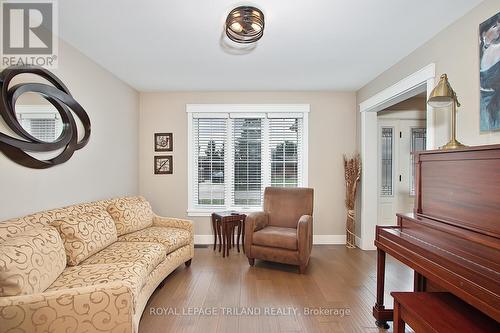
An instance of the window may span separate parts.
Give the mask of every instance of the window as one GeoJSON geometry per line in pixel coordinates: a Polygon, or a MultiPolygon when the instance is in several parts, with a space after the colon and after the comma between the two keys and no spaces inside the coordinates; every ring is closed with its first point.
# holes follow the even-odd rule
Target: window
{"type": "Polygon", "coordinates": [[[416,174],[415,157],[413,152],[416,152],[426,150],[426,128],[411,128],[411,139],[410,170],[411,170],[409,190],[410,196],[415,196],[415,182],[416,174]]]}
{"type": "Polygon", "coordinates": [[[393,149],[394,129],[391,127],[382,127],[381,130],[381,192],[381,196],[393,196],[393,149]]]}
{"type": "Polygon", "coordinates": [[[37,105],[16,105],[16,116],[18,121],[25,130],[34,137],[45,142],[53,142],[59,137],[62,131],[62,122],[58,112],[53,106],[37,105]]]}
{"type": "Polygon", "coordinates": [[[293,187],[307,186],[306,164],[307,126],[308,105],[187,105],[190,134],[189,139],[189,210],[190,215],[201,215],[218,210],[228,209],[253,210],[262,206],[263,191],[266,186],[293,187]]]}

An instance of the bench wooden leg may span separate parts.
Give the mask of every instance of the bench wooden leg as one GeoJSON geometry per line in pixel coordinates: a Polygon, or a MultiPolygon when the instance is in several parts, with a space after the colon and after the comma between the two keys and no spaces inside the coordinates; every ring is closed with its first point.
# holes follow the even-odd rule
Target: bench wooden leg
{"type": "Polygon", "coordinates": [[[394,303],[393,322],[393,332],[396,333],[404,333],[405,331],[405,322],[402,320],[401,315],[401,307],[400,303],[395,300],[394,303]]]}
{"type": "Polygon", "coordinates": [[[255,262],[255,259],[253,258],[248,258],[248,261],[250,266],[254,266],[255,262]]]}

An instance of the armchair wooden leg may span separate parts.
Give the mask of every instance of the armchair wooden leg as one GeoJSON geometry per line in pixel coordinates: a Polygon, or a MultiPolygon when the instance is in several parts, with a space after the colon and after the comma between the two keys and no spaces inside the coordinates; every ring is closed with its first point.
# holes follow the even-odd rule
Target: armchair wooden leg
{"type": "Polygon", "coordinates": [[[299,265],[299,270],[300,274],[304,274],[307,268],[307,265],[305,264],[303,265],[299,265]]]}
{"type": "Polygon", "coordinates": [[[254,266],[255,262],[255,259],[253,258],[248,258],[248,261],[250,266],[254,266]]]}
{"type": "Polygon", "coordinates": [[[186,267],[190,267],[192,260],[191,258],[190,260],[186,261],[185,264],[186,267]]]}

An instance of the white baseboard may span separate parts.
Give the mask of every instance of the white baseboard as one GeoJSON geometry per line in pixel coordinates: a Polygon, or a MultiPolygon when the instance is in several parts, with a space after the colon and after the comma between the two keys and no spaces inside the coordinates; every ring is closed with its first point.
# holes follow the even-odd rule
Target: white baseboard
{"type": "Polygon", "coordinates": [[[355,236],[355,243],[358,248],[360,248],[362,243],[361,240],[361,238],[357,236],[355,236]]]}
{"type": "Polygon", "coordinates": [[[346,235],[313,235],[313,244],[316,245],[339,244],[345,244],[346,242],[346,235]]]}
{"type": "MultiPolygon", "coordinates": [[[[346,235],[313,235],[313,244],[317,245],[338,244],[346,244],[346,235]]],[[[214,236],[210,234],[210,235],[194,235],[194,241],[196,245],[206,245],[213,244],[214,236]]]]}
{"type": "Polygon", "coordinates": [[[211,235],[195,235],[194,238],[194,243],[197,245],[210,245],[214,243],[214,235],[210,234],[211,235]]]}

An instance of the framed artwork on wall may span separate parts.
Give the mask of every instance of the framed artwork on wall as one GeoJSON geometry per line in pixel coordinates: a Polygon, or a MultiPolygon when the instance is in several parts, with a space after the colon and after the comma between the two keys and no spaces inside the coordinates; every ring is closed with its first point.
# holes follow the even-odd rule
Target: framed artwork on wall
{"type": "Polygon", "coordinates": [[[173,174],[173,156],[154,156],[154,174],[160,175],[167,174],[173,174]]]}
{"type": "Polygon", "coordinates": [[[154,136],[154,144],[155,152],[172,152],[173,150],[173,133],[155,133],[154,136]]]}
{"type": "Polygon", "coordinates": [[[479,25],[479,42],[480,48],[479,53],[480,75],[480,131],[487,131],[500,130],[500,12],[479,25]]]}

